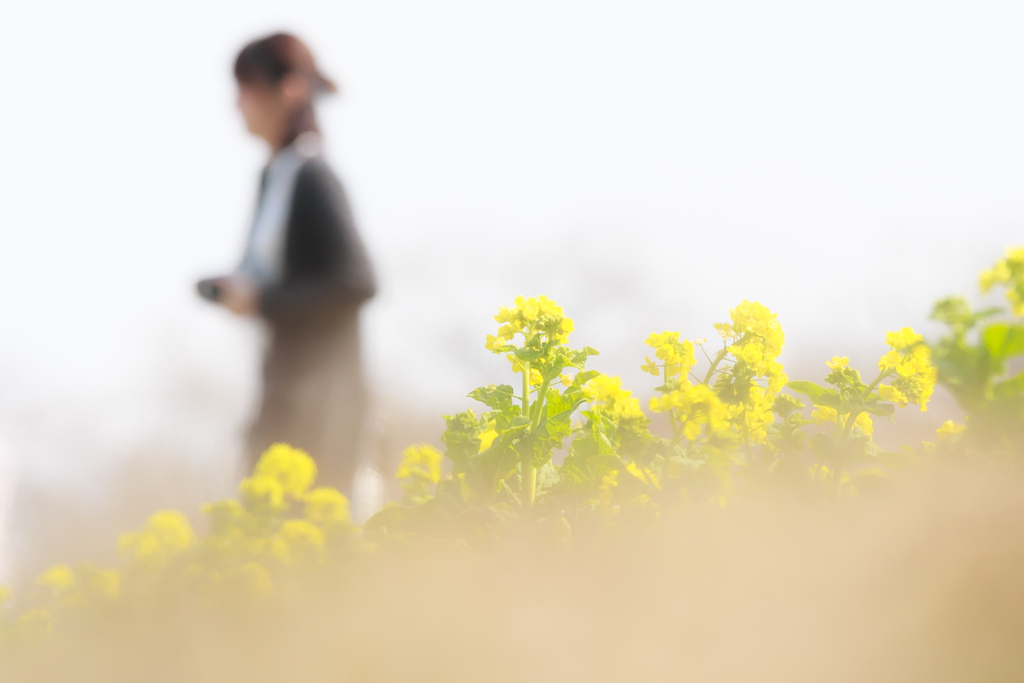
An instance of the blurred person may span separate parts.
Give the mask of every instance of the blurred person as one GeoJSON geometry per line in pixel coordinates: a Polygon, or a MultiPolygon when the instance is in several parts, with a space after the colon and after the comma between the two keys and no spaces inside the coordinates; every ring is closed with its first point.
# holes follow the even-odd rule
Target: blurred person
{"type": "Polygon", "coordinates": [[[334,83],[320,72],[308,47],[294,35],[279,33],[246,44],[235,61],[234,72],[239,87],[237,103],[249,132],[268,143],[271,155],[261,177],[257,205],[241,263],[233,274],[199,282],[200,293],[240,316],[256,316],[265,320],[269,333],[263,368],[262,398],[245,444],[249,470],[265,448],[279,441],[306,450],[318,462],[319,482],[349,492],[355,468],[367,401],[361,366],[358,318],[361,305],[375,294],[375,279],[369,258],[358,235],[343,188],[322,156],[322,145],[313,102],[318,96],[338,91],[334,83]]]}

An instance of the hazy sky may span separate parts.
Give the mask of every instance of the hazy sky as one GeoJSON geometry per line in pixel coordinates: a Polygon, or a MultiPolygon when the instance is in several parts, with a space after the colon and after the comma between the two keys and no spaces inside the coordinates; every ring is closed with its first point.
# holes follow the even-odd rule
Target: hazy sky
{"type": "Polygon", "coordinates": [[[948,293],[973,291],[975,274],[1007,244],[1024,242],[1024,95],[1022,89],[1024,6],[1019,3],[860,2],[517,2],[104,2],[31,2],[5,8],[1,189],[3,230],[0,258],[0,431],[31,468],[71,471],[102,451],[160,439],[207,457],[231,441],[253,387],[257,358],[254,330],[195,299],[194,279],[233,267],[240,251],[265,150],[245,134],[235,109],[230,63],[245,40],[282,27],[306,37],[326,72],[342,83],[342,96],[321,108],[329,154],[347,187],[382,280],[382,293],[366,312],[368,366],[383,394],[410,393],[443,410],[478,383],[502,379],[503,363],[481,347],[495,310],[517,294],[548,294],[578,320],[574,341],[604,350],[597,367],[641,383],[642,340],[654,329],[705,335],[743,298],[758,299],[777,312],[787,332],[787,361],[817,353],[879,356],[886,329],[923,323],[933,300],[948,293]]]}

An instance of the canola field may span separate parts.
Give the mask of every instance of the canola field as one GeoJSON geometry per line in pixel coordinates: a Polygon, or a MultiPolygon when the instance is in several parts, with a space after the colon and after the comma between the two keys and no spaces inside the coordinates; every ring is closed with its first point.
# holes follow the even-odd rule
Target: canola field
{"type": "Polygon", "coordinates": [[[156,511],[145,526],[116,539],[123,561],[116,567],[56,565],[16,592],[0,588],[0,669],[8,680],[186,681],[227,680],[477,681],[664,680],[1020,680],[1024,660],[1011,645],[1024,633],[1024,523],[1019,466],[1024,440],[1024,248],[1012,248],[979,278],[981,291],[1002,290],[1009,306],[976,310],[963,296],[941,300],[931,314],[948,332],[931,341],[909,328],[878,332],[878,365],[856,369],[843,354],[832,357],[818,378],[791,378],[778,360],[786,338],[774,312],[754,301],[740,301],[704,339],[683,339],[674,331],[647,335],[648,356],[636,360],[650,376],[653,398],[644,406],[618,379],[587,368],[599,351],[570,341],[574,323],[556,303],[540,295],[500,308],[485,346],[510,361],[507,380],[471,391],[480,408],[445,417],[442,451],[428,445],[409,446],[396,473],[404,496],[357,527],[341,492],[316,485],[316,465],[310,456],[283,443],[269,449],[232,499],[208,503],[196,528],[181,511],[156,511]],[[898,421],[905,410],[925,410],[939,383],[953,395],[967,419],[946,421],[931,440],[887,451],[872,439],[877,421],[898,421]]]}

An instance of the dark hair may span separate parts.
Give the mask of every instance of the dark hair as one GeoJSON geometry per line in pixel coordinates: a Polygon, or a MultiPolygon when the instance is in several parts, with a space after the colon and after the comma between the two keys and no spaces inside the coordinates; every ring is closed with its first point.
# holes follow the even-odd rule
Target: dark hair
{"type": "Polygon", "coordinates": [[[312,95],[338,92],[335,83],[320,72],[308,47],[296,36],[286,33],[276,33],[247,44],[240,52],[234,63],[234,75],[239,84],[257,84],[278,85],[282,79],[291,74],[300,74],[309,81],[311,96],[310,100],[294,114],[284,141],[285,145],[289,144],[303,132],[318,130],[312,103],[312,95]]]}

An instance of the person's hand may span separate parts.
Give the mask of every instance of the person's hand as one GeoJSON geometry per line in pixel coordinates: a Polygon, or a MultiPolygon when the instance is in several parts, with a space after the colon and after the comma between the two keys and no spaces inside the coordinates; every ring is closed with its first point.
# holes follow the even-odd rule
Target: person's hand
{"type": "Polygon", "coordinates": [[[253,315],[257,310],[259,291],[253,282],[244,276],[234,275],[223,279],[221,283],[223,290],[220,299],[220,303],[237,315],[244,316],[253,315]]]}

